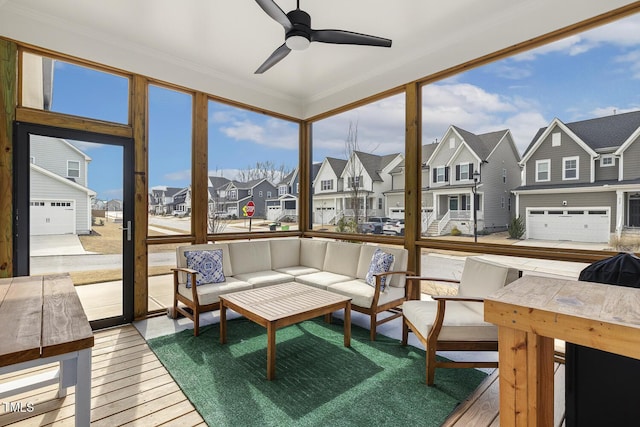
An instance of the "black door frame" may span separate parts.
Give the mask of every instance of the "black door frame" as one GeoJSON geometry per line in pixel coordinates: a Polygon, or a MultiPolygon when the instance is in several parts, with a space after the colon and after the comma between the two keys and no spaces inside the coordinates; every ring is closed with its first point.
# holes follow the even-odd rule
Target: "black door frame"
{"type": "MultiPolygon", "coordinates": [[[[30,192],[25,190],[30,188],[30,134],[118,146],[123,147],[123,225],[129,224],[134,227],[134,142],[132,138],[120,137],[92,132],[55,127],[21,122],[14,122],[14,155],[13,208],[14,212],[13,237],[13,266],[14,276],[22,276],[29,275],[30,269],[29,261],[30,253],[29,230],[30,192]]],[[[134,274],[134,248],[133,239],[129,241],[123,237],[122,277],[123,283],[123,308],[122,315],[90,322],[93,329],[99,329],[131,322],[133,318],[134,309],[133,305],[134,297],[133,280],[134,274]]],[[[135,236],[133,228],[129,232],[135,236]]]]}

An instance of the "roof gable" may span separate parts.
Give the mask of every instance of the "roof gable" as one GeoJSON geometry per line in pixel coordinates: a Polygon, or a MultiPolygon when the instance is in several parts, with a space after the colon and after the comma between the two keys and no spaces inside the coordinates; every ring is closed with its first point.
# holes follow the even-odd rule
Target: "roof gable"
{"type": "Polygon", "coordinates": [[[556,128],[560,128],[562,130],[576,143],[586,152],[592,157],[597,156],[597,153],[588,145],[569,127],[557,118],[554,118],[548,127],[542,128],[538,131],[534,140],[527,149],[520,163],[522,166],[527,162],[546,139],[556,128]]]}

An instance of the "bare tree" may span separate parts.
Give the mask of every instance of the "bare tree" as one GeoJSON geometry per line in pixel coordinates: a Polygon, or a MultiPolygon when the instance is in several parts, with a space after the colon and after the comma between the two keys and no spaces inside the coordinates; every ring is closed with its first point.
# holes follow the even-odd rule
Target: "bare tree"
{"type": "Polygon", "coordinates": [[[277,183],[289,173],[292,172],[290,168],[283,164],[277,165],[272,160],[268,160],[264,161],[257,161],[254,166],[249,165],[247,168],[239,172],[239,180],[246,182],[258,179],[266,179],[273,184],[277,183]]]}
{"type": "Polygon", "coordinates": [[[345,189],[348,194],[347,202],[349,207],[353,210],[354,220],[357,224],[366,204],[366,200],[361,207],[361,199],[364,193],[363,186],[363,166],[361,162],[356,159],[356,153],[360,151],[358,139],[358,121],[354,123],[350,122],[346,139],[345,140],[345,157],[347,161],[345,172],[345,189]]]}

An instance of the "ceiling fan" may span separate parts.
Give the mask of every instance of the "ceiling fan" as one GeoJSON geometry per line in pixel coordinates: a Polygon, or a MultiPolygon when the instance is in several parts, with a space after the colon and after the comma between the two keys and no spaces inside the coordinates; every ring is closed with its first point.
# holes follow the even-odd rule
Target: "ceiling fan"
{"type": "Polygon", "coordinates": [[[348,44],[374,46],[391,47],[392,41],[389,39],[342,30],[332,30],[328,29],[318,30],[311,29],[311,19],[309,14],[300,9],[298,0],[296,9],[285,14],[274,0],[256,0],[259,6],[272,18],[283,26],[285,31],[285,43],[278,47],[255,72],[255,74],[262,74],[284,58],[293,50],[305,50],[311,42],[318,42],[338,44],[348,44]]]}

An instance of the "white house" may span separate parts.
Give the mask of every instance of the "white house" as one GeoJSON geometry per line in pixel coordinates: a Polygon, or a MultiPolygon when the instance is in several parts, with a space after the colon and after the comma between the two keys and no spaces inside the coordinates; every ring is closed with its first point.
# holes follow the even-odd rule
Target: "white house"
{"type": "Polygon", "coordinates": [[[30,176],[30,235],[87,234],[91,232],[91,210],[92,198],[96,196],[95,192],[88,188],[88,179],[87,172],[91,158],[64,139],[48,137],[37,135],[30,135],[30,146],[31,167],[30,176]]]}

